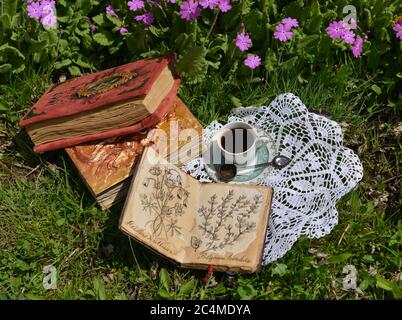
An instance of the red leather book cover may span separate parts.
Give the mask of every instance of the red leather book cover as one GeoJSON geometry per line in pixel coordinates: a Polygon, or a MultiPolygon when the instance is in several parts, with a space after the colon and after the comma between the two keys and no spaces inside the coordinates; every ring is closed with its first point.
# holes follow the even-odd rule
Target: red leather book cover
{"type": "Polygon", "coordinates": [[[99,108],[106,105],[122,103],[143,97],[147,94],[155,81],[163,69],[169,64],[170,58],[167,56],[163,58],[147,59],[137,61],[124,65],[80,77],[52,87],[45,93],[19,123],[21,127],[31,124],[47,120],[73,115],[82,112],[99,108]]]}
{"type": "Polygon", "coordinates": [[[34,151],[37,153],[41,153],[45,152],[73,146],[83,143],[93,141],[105,139],[132,134],[159,123],[165,116],[168,113],[172,110],[180,83],[180,79],[178,77],[174,82],[174,83],[168,95],[164,99],[155,111],[155,112],[134,125],[124,128],[113,129],[111,130],[99,133],[76,137],[63,139],[55,141],[34,146],[34,151]]]}

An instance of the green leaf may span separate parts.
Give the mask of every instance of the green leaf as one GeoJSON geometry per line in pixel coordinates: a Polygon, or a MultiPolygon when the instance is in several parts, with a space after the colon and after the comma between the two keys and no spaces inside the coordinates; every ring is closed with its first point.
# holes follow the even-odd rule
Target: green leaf
{"type": "Polygon", "coordinates": [[[363,291],[367,289],[367,288],[376,284],[376,281],[374,277],[368,277],[366,278],[360,283],[359,288],[363,291]]]}
{"type": "Polygon", "coordinates": [[[89,60],[85,57],[80,56],[75,60],[73,61],[79,66],[85,68],[91,68],[91,63],[90,65],[89,60]]]}
{"type": "Polygon", "coordinates": [[[180,33],[175,40],[175,46],[176,50],[178,53],[182,53],[189,48],[189,47],[194,45],[195,41],[195,36],[193,33],[189,35],[188,35],[185,33],[180,33]]]}
{"type": "Polygon", "coordinates": [[[312,2],[309,9],[310,13],[312,17],[317,16],[321,14],[320,8],[320,4],[319,4],[318,0],[316,0],[312,2]]]}
{"type": "Polygon", "coordinates": [[[20,64],[20,65],[12,70],[12,73],[17,74],[25,70],[26,67],[25,64],[20,64]]]}
{"type": "Polygon", "coordinates": [[[0,12],[2,14],[4,13],[10,15],[8,16],[13,16],[16,14],[18,1],[14,0],[4,0],[0,1],[0,9],[2,9],[2,12],[0,12]]]}
{"type": "Polygon", "coordinates": [[[109,14],[108,15],[107,13],[106,18],[115,25],[119,27],[122,26],[122,21],[117,17],[113,16],[109,14]]]}
{"type": "Polygon", "coordinates": [[[103,46],[111,46],[113,43],[113,37],[111,33],[107,31],[100,31],[102,32],[98,32],[93,35],[93,39],[99,44],[103,46]]]}
{"type": "Polygon", "coordinates": [[[12,65],[8,63],[0,65],[0,73],[5,73],[11,70],[12,69],[12,65]]]}
{"type": "Polygon", "coordinates": [[[241,107],[242,107],[242,104],[240,99],[236,97],[231,95],[230,97],[231,101],[236,108],[241,107]]]}
{"type": "Polygon", "coordinates": [[[298,44],[299,48],[304,49],[310,49],[308,50],[309,52],[312,48],[315,50],[316,50],[315,48],[320,38],[320,36],[316,34],[307,36],[301,38],[298,44]]]}
{"type": "Polygon", "coordinates": [[[36,295],[31,293],[26,293],[25,295],[27,299],[34,300],[45,300],[45,298],[41,296],[36,295]]]}
{"type": "Polygon", "coordinates": [[[11,23],[12,21],[11,17],[7,14],[4,14],[0,15],[0,25],[2,28],[2,32],[4,32],[10,29],[12,23],[11,23]]]}
{"type": "Polygon", "coordinates": [[[367,262],[371,263],[375,261],[374,257],[372,255],[366,254],[364,255],[363,255],[362,259],[366,262],[367,262]]]}
{"type": "Polygon", "coordinates": [[[374,84],[374,85],[371,86],[371,88],[377,95],[381,95],[382,93],[382,89],[378,86],[374,84]]]}
{"type": "Polygon", "coordinates": [[[90,290],[87,290],[83,293],[86,295],[94,297],[96,296],[95,292],[93,290],[89,289],[90,290]]]}
{"type": "Polygon", "coordinates": [[[170,299],[172,298],[169,292],[168,292],[164,289],[162,288],[158,290],[158,294],[161,298],[166,299],[170,299]]]}
{"type": "Polygon", "coordinates": [[[376,281],[376,286],[385,290],[388,291],[392,292],[393,296],[397,299],[401,299],[402,297],[402,291],[401,286],[396,283],[385,279],[381,277],[376,277],[377,283],[376,281]]]}
{"type": "Polygon", "coordinates": [[[154,26],[155,25],[150,25],[148,28],[151,33],[157,37],[161,37],[163,34],[163,30],[161,30],[161,29],[154,26]]]}
{"type": "Polygon", "coordinates": [[[100,26],[104,25],[106,21],[105,15],[106,16],[103,12],[102,14],[97,15],[92,18],[93,21],[100,26]]]}
{"type": "Polygon", "coordinates": [[[16,56],[20,58],[21,59],[25,60],[25,56],[16,48],[12,46],[11,46],[7,43],[1,46],[0,47],[0,54],[11,54],[12,56],[16,56]]]}
{"type": "Polygon", "coordinates": [[[287,266],[286,264],[280,263],[276,263],[275,267],[272,270],[272,275],[276,275],[283,276],[287,273],[288,273],[287,266]]]}
{"type": "Polygon", "coordinates": [[[65,224],[66,220],[65,218],[60,218],[56,220],[56,226],[61,226],[65,224]]]}
{"type": "Polygon", "coordinates": [[[316,15],[309,19],[308,23],[306,25],[306,29],[312,33],[319,33],[320,31],[323,19],[322,15],[316,15]]]}
{"type": "Polygon", "coordinates": [[[55,69],[60,69],[68,66],[73,62],[69,59],[65,59],[61,61],[55,63],[55,69]]]}
{"type": "Polygon", "coordinates": [[[341,253],[343,254],[335,255],[331,256],[328,260],[329,263],[334,264],[342,263],[343,262],[350,258],[353,255],[350,253],[341,253]]]}
{"type": "Polygon", "coordinates": [[[30,39],[30,45],[28,49],[28,53],[30,54],[36,52],[38,52],[45,49],[47,44],[46,40],[40,40],[30,39]]]}
{"type": "Polygon", "coordinates": [[[193,279],[191,279],[191,280],[184,284],[180,289],[178,295],[182,298],[190,292],[196,287],[196,281],[193,279]]]}
{"type": "Polygon", "coordinates": [[[96,295],[97,298],[101,300],[106,300],[106,295],[104,286],[100,280],[96,278],[93,282],[94,287],[94,291],[96,295]]]}
{"type": "Polygon", "coordinates": [[[77,27],[76,29],[75,27],[75,33],[80,36],[81,36],[81,37],[85,35],[90,34],[90,29],[88,28],[84,28],[82,31],[81,29],[77,27]]]}
{"type": "Polygon", "coordinates": [[[249,300],[254,298],[257,294],[258,293],[256,289],[250,284],[246,284],[248,285],[240,286],[238,287],[237,292],[241,299],[245,300],[249,300]]]}
{"type": "Polygon", "coordinates": [[[113,55],[118,52],[118,51],[123,44],[124,43],[123,41],[119,41],[117,44],[108,48],[110,56],[111,55],[113,55]]]}
{"type": "Polygon", "coordinates": [[[161,268],[159,275],[160,284],[168,293],[169,289],[171,283],[171,280],[167,270],[165,268],[161,268]]]}
{"type": "Polygon", "coordinates": [[[176,65],[176,69],[180,75],[190,83],[197,83],[204,79],[206,75],[208,68],[208,64],[205,58],[207,51],[204,47],[200,46],[196,46],[185,52],[179,59],[176,65]]]}
{"type": "Polygon", "coordinates": [[[4,100],[0,100],[0,111],[8,111],[10,108],[9,104],[5,101],[4,100]]]}
{"type": "Polygon", "coordinates": [[[84,16],[85,16],[91,11],[92,7],[91,1],[89,0],[77,0],[75,1],[76,7],[78,7],[80,10],[80,14],[84,16]]]}
{"type": "Polygon", "coordinates": [[[259,41],[261,40],[266,36],[263,21],[263,15],[261,11],[256,9],[252,9],[249,14],[245,17],[243,22],[244,22],[247,27],[248,32],[253,35],[253,41],[259,41]]]}
{"type": "Polygon", "coordinates": [[[68,69],[71,75],[74,76],[78,76],[82,74],[80,69],[77,66],[73,65],[68,68],[68,69]]]}
{"type": "Polygon", "coordinates": [[[264,65],[267,71],[271,72],[275,69],[277,61],[277,59],[276,55],[274,51],[270,49],[268,49],[268,51],[266,55],[265,56],[264,65]]]}

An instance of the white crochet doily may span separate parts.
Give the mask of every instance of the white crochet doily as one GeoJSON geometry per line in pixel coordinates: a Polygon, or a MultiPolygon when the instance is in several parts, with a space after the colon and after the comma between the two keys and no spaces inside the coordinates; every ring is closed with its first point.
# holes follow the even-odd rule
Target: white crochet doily
{"type": "MultiPolygon", "coordinates": [[[[363,169],[359,159],[352,150],[342,146],[343,138],[340,126],[335,122],[317,114],[310,113],[298,97],[290,93],[280,95],[268,106],[241,108],[233,109],[227,122],[243,121],[263,129],[274,138],[278,153],[292,159],[291,163],[282,170],[273,169],[271,175],[264,180],[259,182],[260,185],[269,185],[273,187],[274,191],[271,213],[266,238],[263,259],[263,266],[282,257],[302,235],[312,238],[319,238],[329,233],[338,222],[338,215],[335,205],[338,200],[356,186],[362,177],[363,169]]],[[[203,182],[212,182],[205,170],[202,158],[197,158],[186,164],[182,169],[203,182]]],[[[214,135],[223,125],[215,121],[206,128],[204,135],[204,141],[208,144],[214,135]]]]}

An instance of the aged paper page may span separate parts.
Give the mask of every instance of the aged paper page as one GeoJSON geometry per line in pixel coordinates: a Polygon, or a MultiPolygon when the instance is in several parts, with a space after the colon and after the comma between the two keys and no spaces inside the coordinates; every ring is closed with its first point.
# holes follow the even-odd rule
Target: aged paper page
{"type": "Polygon", "coordinates": [[[184,260],[185,248],[189,246],[191,237],[189,230],[194,229],[194,213],[200,193],[201,184],[196,180],[173,165],[160,158],[153,157],[149,159],[158,161],[154,163],[148,159],[154,151],[149,147],[144,154],[129,192],[123,212],[121,227],[124,231],[158,252],[180,263],[184,260]]]}
{"type": "Polygon", "coordinates": [[[259,268],[267,224],[272,193],[270,188],[253,186],[220,184],[207,184],[202,187],[195,219],[196,223],[191,233],[191,248],[188,248],[185,262],[192,263],[196,262],[201,264],[212,265],[219,269],[219,266],[246,271],[255,271],[259,268]]]}

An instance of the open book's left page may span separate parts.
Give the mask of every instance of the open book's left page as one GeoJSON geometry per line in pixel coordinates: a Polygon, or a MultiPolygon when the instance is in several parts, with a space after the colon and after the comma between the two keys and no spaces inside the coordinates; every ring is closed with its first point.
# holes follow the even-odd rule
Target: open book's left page
{"type": "Polygon", "coordinates": [[[184,260],[186,252],[185,248],[189,246],[191,236],[188,231],[193,229],[195,221],[194,213],[199,197],[201,185],[197,180],[186,174],[176,166],[157,156],[152,148],[146,148],[136,172],[127,197],[119,227],[126,233],[163,255],[179,263],[184,260]]]}

